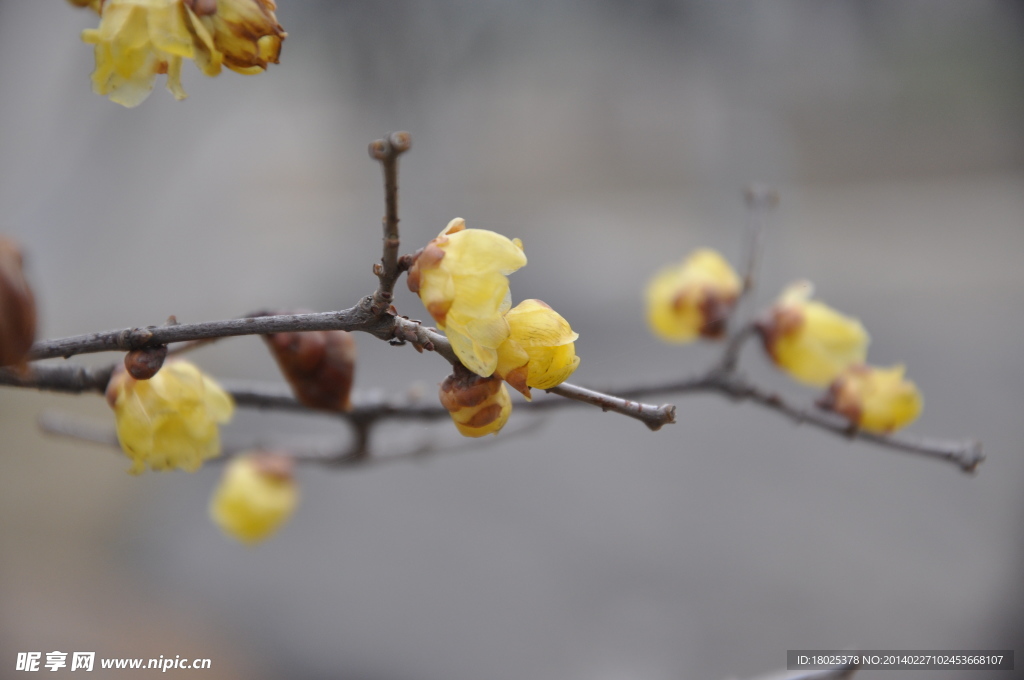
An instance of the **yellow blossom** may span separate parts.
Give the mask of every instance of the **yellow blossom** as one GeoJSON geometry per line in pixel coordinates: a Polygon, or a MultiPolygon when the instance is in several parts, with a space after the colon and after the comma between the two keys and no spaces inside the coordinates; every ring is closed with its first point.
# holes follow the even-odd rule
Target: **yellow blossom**
{"type": "MultiPolygon", "coordinates": [[[[230,69],[243,74],[257,74],[265,71],[269,63],[278,63],[282,42],[287,35],[277,20],[274,11],[276,7],[274,0],[193,0],[185,4],[192,4],[199,21],[212,36],[216,52],[223,54],[222,63],[230,69]]],[[[219,71],[220,57],[208,62],[204,54],[202,59],[197,60],[207,75],[215,75],[203,67],[206,62],[219,71]]]]}
{"type": "Polygon", "coordinates": [[[767,351],[775,363],[797,380],[808,385],[822,387],[828,385],[848,366],[864,362],[870,338],[859,320],[843,315],[825,304],[810,299],[814,288],[808,281],[799,281],[787,287],[765,318],[757,326],[767,351]]]}
{"type": "Polygon", "coordinates": [[[530,388],[549,389],[563,382],[575,371],[581,359],[575,354],[574,342],[578,337],[564,318],[540,300],[530,299],[522,302],[504,315],[510,330],[509,338],[498,347],[498,361],[496,372],[527,398],[531,399],[530,388]]]}
{"type": "Polygon", "coordinates": [[[218,425],[231,419],[234,407],[233,400],[223,389],[191,363],[180,360],[166,363],[150,380],[136,380],[122,370],[115,373],[107,387],[107,399],[115,413],[118,439],[125,454],[133,460],[132,474],[141,473],[147,465],[153,470],[180,469],[194,472],[205,460],[218,456],[221,450],[218,425]]]}
{"type": "Polygon", "coordinates": [[[887,368],[861,365],[848,367],[833,383],[820,405],[843,415],[863,430],[882,434],[891,432],[906,426],[920,415],[923,407],[922,395],[914,383],[904,378],[905,368],[902,364],[887,368]]]}
{"type": "Polygon", "coordinates": [[[86,4],[101,12],[100,27],[83,31],[82,40],[94,45],[96,67],[92,75],[93,91],[127,107],[137,106],[148,97],[153,88],[157,74],[167,74],[167,89],[179,100],[187,97],[181,82],[182,59],[193,59],[206,76],[216,76],[221,70],[222,64],[242,73],[255,73],[264,70],[269,62],[277,62],[281,42],[286,35],[274,17],[272,0],[105,0],[100,4],[83,0],[71,0],[76,4],[86,4]]]}
{"type": "Polygon", "coordinates": [[[298,503],[299,493],[292,474],[293,460],[283,456],[267,454],[236,457],[227,465],[219,485],[211,498],[209,512],[211,519],[227,535],[247,545],[257,544],[274,534],[292,515],[298,503]]]}
{"type": "Polygon", "coordinates": [[[408,283],[410,290],[417,293],[440,329],[444,330],[456,355],[467,368],[478,375],[486,377],[493,374],[498,362],[497,348],[509,337],[509,326],[503,315],[512,307],[507,276],[527,263],[520,242],[488,230],[466,229],[464,220],[456,217],[440,234],[427,245],[409,271],[408,283]]]}
{"type": "Polygon", "coordinates": [[[439,395],[442,404],[449,412],[457,428],[462,435],[469,437],[480,437],[500,431],[507,421],[512,409],[511,399],[503,381],[499,376],[481,377],[457,366],[455,370],[440,386],[439,395]]]}
{"type": "Polygon", "coordinates": [[[667,268],[658,273],[646,288],[647,319],[653,333],[665,342],[680,343],[691,342],[698,337],[717,338],[723,335],[728,317],[739,295],[742,285],[740,278],[722,255],[712,249],[699,249],[690,254],[681,264],[667,268]]]}

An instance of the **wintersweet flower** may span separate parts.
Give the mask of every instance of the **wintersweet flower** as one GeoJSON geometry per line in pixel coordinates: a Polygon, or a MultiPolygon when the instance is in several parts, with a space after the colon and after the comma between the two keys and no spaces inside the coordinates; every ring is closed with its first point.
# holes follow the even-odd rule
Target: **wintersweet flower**
{"type": "Polygon", "coordinates": [[[167,89],[179,100],[187,97],[181,82],[182,59],[193,59],[206,76],[219,75],[223,64],[240,73],[256,73],[264,70],[269,62],[277,63],[282,39],[286,37],[273,12],[275,6],[272,0],[104,0],[101,4],[84,0],[71,0],[76,4],[100,10],[100,27],[83,31],[82,40],[94,45],[96,67],[92,75],[93,91],[127,107],[137,106],[150,95],[158,74],[167,74],[167,89]]]}
{"type": "Polygon", "coordinates": [[[578,367],[580,360],[576,355],[574,342],[578,337],[564,318],[541,300],[530,299],[522,302],[504,315],[510,330],[509,338],[498,347],[498,361],[496,373],[527,398],[531,399],[530,388],[549,389],[565,381],[578,367]]]}
{"type": "Polygon", "coordinates": [[[408,284],[411,291],[417,293],[439,328],[445,332],[457,357],[469,370],[483,377],[492,376],[497,366],[498,358],[497,349],[509,336],[509,326],[503,315],[512,307],[507,276],[526,264],[521,242],[487,230],[466,229],[462,217],[452,220],[442,232],[426,246],[409,271],[408,284]]]}
{"type": "Polygon", "coordinates": [[[699,337],[716,338],[723,336],[728,318],[741,291],[742,285],[740,278],[721,254],[711,249],[699,249],[690,254],[681,264],[664,269],[653,278],[646,290],[647,319],[652,332],[663,341],[674,343],[688,343],[699,337]]]}
{"type": "Polygon", "coordinates": [[[860,365],[848,367],[831,385],[829,391],[820,403],[821,407],[840,413],[861,429],[872,432],[885,434],[906,426],[919,416],[923,408],[922,395],[914,383],[904,378],[905,366],[899,365],[888,368],[860,365]]]}
{"type": "Polygon", "coordinates": [[[234,71],[243,74],[257,74],[266,70],[269,63],[278,63],[282,42],[287,36],[275,15],[276,5],[274,0],[185,0],[186,5],[191,5],[200,22],[212,36],[216,52],[223,54],[223,65],[234,71]]]}
{"type": "Polygon", "coordinates": [[[798,381],[813,386],[824,387],[833,381],[843,370],[852,365],[864,363],[870,338],[859,320],[843,315],[825,304],[810,299],[813,294],[813,285],[808,281],[799,281],[786,288],[766,317],[759,322],[757,327],[767,351],[776,364],[798,381]]]}
{"type": "Polygon", "coordinates": [[[453,374],[449,375],[440,386],[439,395],[441,403],[449,412],[457,428],[462,435],[469,437],[480,437],[500,431],[507,421],[512,409],[511,399],[503,381],[499,376],[482,377],[456,366],[453,374]]]}
{"type": "Polygon", "coordinates": [[[148,466],[153,470],[181,469],[192,472],[199,468],[205,460],[219,456],[221,449],[218,425],[230,420],[234,407],[233,400],[223,389],[190,362],[178,360],[166,363],[150,380],[135,380],[123,370],[116,371],[107,387],[106,396],[115,413],[118,439],[125,454],[134,462],[130,472],[138,475],[148,466]]]}
{"type": "Polygon", "coordinates": [[[289,457],[270,454],[238,456],[227,465],[221,480],[210,501],[209,514],[214,523],[228,536],[248,545],[255,545],[270,537],[291,517],[298,503],[299,493],[293,475],[294,461],[289,457]]]}

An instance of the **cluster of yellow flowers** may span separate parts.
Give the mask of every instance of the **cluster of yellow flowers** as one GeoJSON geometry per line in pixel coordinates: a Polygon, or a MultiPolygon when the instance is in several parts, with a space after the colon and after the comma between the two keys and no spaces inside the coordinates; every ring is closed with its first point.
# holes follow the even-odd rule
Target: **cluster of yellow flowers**
{"type": "MultiPolygon", "coordinates": [[[[137,475],[148,468],[158,471],[178,469],[194,472],[206,461],[221,455],[221,446],[218,426],[230,420],[234,407],[233,400],[220,386],[191,363],[183,360],[173,360],[165,363],[152,377],[142,380],[134,378],[126,371],[118,369],[108,384],[106,395],[115,415],[118,440],[124,452],[133,462],[130,472],[137,475]]],[[[236,456],[227,466],[223,477],[210,502],[210,517],[226,534],[246,544],[255,544],[270,536],[290,517],[297,503],[299,493],[292,477],[293,460],[285,456],[264,455],[236,456]]]]}
{"type": "Polygon", "coordinates": [[[566,380],[579,365],[574,343],[578,337],[563,317],[542,301],[529,299],[512,308],[508,275],[527,264],[522,243],[488,230],[466,229],[464,219],[455,218],[425,247],[409,270],[408,283],[410,290],[417,293],[439,328],[444,331],[456,355],[465,368],[480,378],[496,378],[498,382],[471,381],[452,375],[441,388],[441,400],[449,410],[460,432],[467,436],[481,436],[501,430],[511,410],[511,402],[501,380],[506,381],[527,399],[531,398],[530,388],[549,389],[566,380]],[[499,384],[501,389],[482,386],[499,384]]]}
{"type": "MultiPolygon", "coordinates": [[[[777,366],[799,382],[812,386],[829,388],[826,397],[818,403],[843,415],[858,427],[867,431],[885,433],[904,427],[918,417],[924,404],[916,385],[903,377],[905,368],[900,365],[886,369],[865,365],[870,338],[860,321],[842,314],[821,302],[812,299],[813,287],[809,282],[799,281],[786,288],[757,326],[766,351],[777,366]]],[[[724,334],[726,324],[741,290],[741,279],[726,260],[714,250],[701,249],[688,256],[680,265],[662,270],[650,283],[646,292],[648,322],[653,333],[668,342],[685,343],[700,337],[717,338],[724,334]]]]}
{"type": "Polygon", "coordinates": [[[276,20],[274,0],[70,0],[73,4],[94,9],[101,17],[99,28],[82,31],[83,41],[94,45],[96,67],[92,75],[93,91],[127,107],[134,107],[146,99],[152,91],[157,74],[167,74],[167,89],[179,100],[187,97],[181,83],[182,59],[192,59],[206,76],[217,76],[224,66],[239,73],[252,74],[263,72],[271,62],[277,64],[282,42],[287,35],[276,20]]]}

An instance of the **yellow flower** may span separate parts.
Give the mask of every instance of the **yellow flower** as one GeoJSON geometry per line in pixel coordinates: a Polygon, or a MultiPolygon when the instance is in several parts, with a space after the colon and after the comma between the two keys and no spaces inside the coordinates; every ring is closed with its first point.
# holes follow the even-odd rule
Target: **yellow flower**
{"type": "MultiPolygon", "coordinates": [[[[83,30],[82,40],[94,45],[96,67],[92,75],[93,91],[127,107],[137,106],[149,96],[158,74],[167,73],[167,89],[179,100],[187,97],[181,82],[182,59],[193,59],[206,75],[215,77],[221,70],[222,63],[241,73],[254,73],[264,70],[269,62],[277,62],[281,42],[286,35],[277,23],[272,0],[106,0],[100,5],[101,19],[99,28],[83,30]]],[[[78,5],[87,0],[72,0],[78,5]]]]}
{"type": "Polygon", "coordinates": [[[578,337],[566,320],[541,300],[530,299],[522,302],[504,315],[510,329],[510,337],[498,347],[498,361],[496,373],[530,400],[530,388],[549,389],[565,381],[578,367],[580,359],[576,356],[574,342],[578,337]]]}
{"type": "Polygon", "coordinates": [[[727,261],[716,251],[709,249],[699,249],[690,254],[681,264],[663,270],[657,274],[647,287],[646,294],[647,320],[653,333],[665,342],[680,343],[691,342],[698,337],[717,338],[722,336],[728,319],[742,288],[741,280],[727,261]]]}
{"type": "Polygon", "coordinates": [[[507,276],[527,263],[520,242],[488,230],[466,229],[463,218],[455,218],[440,234],[427,245],[409,271],[408,283],[410,290],[417,293],[440,329],[444,330],[456,355],[467,368],[478,375],[486,377],[493,375],[498,360],[497,349],[509,336],[509,326],[503,315],[512,307],[507,276]]]}
{"type": "Polygon", "coordinates": [[[502,379],[498,376],[482,377],[457,366],[453,373],[447,377],[440,387],[439,395],[441,403],[449,412],[457,428],[462,435],[469,437],[480,437],[497,432],[505,425],[511,412],[512,406],[509,394],[502,379]]]}
{"type": "Polygon", "coordinates": [[[870,338],[859,320],[844,315],[822,303],[810,299],[814,288],[809,282],[799,281],[786,288],[765,319],[758,323],[758,328],[767,351],[775,363],[797,380],[808,385],[822,387],[828,385],[849,365],[864,363],[870,338]]]}
{"type": "MultiPolygon", "coordinates": [[[[282,42],[287,35],[274,14],[276,7],[274,0],[186,0],[186,4],[191,4],[200,22],[212,36],[216,52],[223,55],[223,64],[234,71],[244,74],[256,74],[265,71],[269,63],[278,63],[282,42]]],[[[207,62],[209,66],[200,65],[207,75],[216,75],[208,72],[209,67],[219,69],[220,58],[207,61],[205,56],[198,62],[207,62]]]]}
{"type": "Polygon", "coordinates": [[[263,541],[274,533],[289,519],[298,503],[299,493],[292,474],[293,459],[283,456],[268,454],[236,457],[227,465],[220,483],[211,498],[209,512],[211,519],[227,535],[247,545],[253,545],[263,541]]]}
{"type": "Polygon", "coordinates": [[[822,406],[845,416],[863,430],[884,434],[902,428],[917,418],[923,409],[922,395],[914,383],[904,378],[905,366],[897,365],[887,369],[870,366],[858,365],[848,368],[833,382],[826,397],[820,402],[822,406]]]}
{"type": "Polygon", "coordinates": [[[136,380],[123,371],[116,372],[107,387],[107,399],[115,412],[117,435],[123,451],[134,462],[130,472],[140,474],[147,465],[153,470],[180,469],[194,472],[205,460],[218,456],[221,451],[218,426],[231,418],[234,407],[232,398],[218,385],[189,362],[180,360],[166,363],[157,374],[148,380],[136,380]]]}

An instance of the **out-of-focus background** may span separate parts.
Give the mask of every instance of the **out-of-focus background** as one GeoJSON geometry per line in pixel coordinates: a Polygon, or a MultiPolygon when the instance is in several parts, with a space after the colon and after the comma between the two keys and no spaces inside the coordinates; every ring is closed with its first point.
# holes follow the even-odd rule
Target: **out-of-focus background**
{"type": "MultiPolygon", "coordinates": [[[[640,294],[653,271],[705,245],[738,259],[744,216],[739,190],[754,179],[778,186],[783,200],[770,220],[758,303],[765,304],[793,278],[811,278],[823,300],[862,319],[873,335],[872,363],[904,362],[927,400],[916,434],[983,439],[989,458],[973,479],[947,466],[801,429],[771,413],[709,397],[678,397],[678,424],[653,434],[632,420],[581,407],[549,417],[538,431],[467,452],[353,472],[301,469],[303,506],[279,536],[252,550],[224,539],[205,517],[218,469],[129,477],[125,460],[110,449],[44,437],[34,420],[48,408],[111,423],[103,400],[0,388],[0,673],[12,677],[18,651],[95,651],[99,657],[211,658],[210,678],[646,680],[744,678],[784,669],[787,649],[1021,649],[1024,632],[1024,360],[1024,5],[993,1],[778,2],[627,0],[537,2],[280,0],[278,16],[289,33],[280,65],[259,76],[206,78],[185,64],[186,102],[177,102],[161,87],[135,111],[90,93],[91,50],[78,36],[98,19],[59,0],[0,0],[0,231],[22,241],[41,310],[42,338],[164,322],[222,319],[264,307],[343,308],[373,288],[383,206],[379,167],[366,156],[367,142],[397,128],[414,135],[400,174],[403,251],[418,249],[453,217],[523,239],[530,264],[511,278],[514,299],[542,297],[580,332],[578,384],[613,388],[701,370],[717,349],[663,346],[645,330],[640,294]]],[[[359,337],[361,393],[433,392],[447,371],[440,359],[359,337]]],[[[194,359],[217,377],[280,380],[259,339],[244,337],[196,353],[194,359]]],[[[224,433],[316,441],[347,435],[333,420],[241,412],[224,433]]],[[[462,444],[449,423],[395,427],[381,434],[381,450],[396,451],[420,441],[462,444]]],[[[754,377],[807,404],[815,395],[791,384],[750,347],[743,363],[754,377]]],[[[402,289],[399,312],[423,318],[419,300],[402,289]]],[[[931,678],[927,672],[876,673],[873,678],[931,678]]]]}

